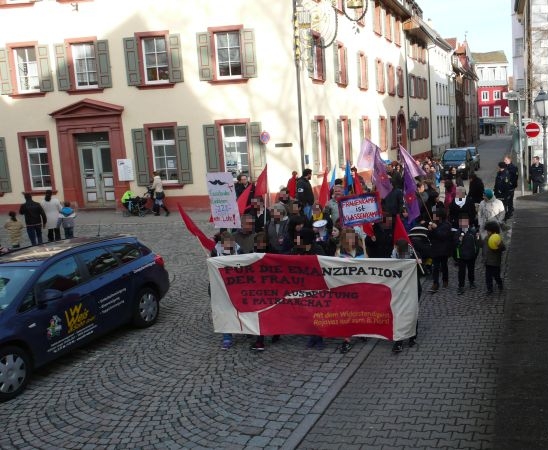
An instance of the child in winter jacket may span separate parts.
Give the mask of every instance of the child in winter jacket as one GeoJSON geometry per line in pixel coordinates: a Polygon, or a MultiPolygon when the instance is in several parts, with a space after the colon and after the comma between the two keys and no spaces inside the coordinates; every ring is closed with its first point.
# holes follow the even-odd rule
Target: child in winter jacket
{"type": "Polygon", "coordinates": [[[64,206],[60,211],[57,223],[57,228],[63,227],[65,239],[69,239],[74,237],[74,229],[76,213],[70,206],[70,202],[64,202],[64,206]]]}
{"type": "Polygon", "coordinates": [[[21,242],[22,232],[25,227],[21,222],[17,220],[17,215],[15,211],[11,211],[8,213],[10,218],[4,225],[4,227],[7,231],[9,236],[10,244],[11,248],[19,248],[21,242]]]}
{"type": "Polygon", "coordinates": [[[484,248],[483,247],[484,253],[485,271],[487,294],[493,294],[493,279],[495,280],[500,292],[503,288],[503,281],[500,274],[501,273],[502,253],[505,249],[505,245],[500,236],[500,225],[496,222],[487,222],[485,226],[487,237],[483,242],[484,248]]]}

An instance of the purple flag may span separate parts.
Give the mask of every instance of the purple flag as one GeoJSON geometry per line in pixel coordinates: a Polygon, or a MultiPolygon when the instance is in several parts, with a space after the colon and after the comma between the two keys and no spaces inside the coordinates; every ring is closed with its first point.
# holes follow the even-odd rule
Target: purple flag
{"type": "Polygon", "coordinates": [[[360,153],[357,159],[356,167],[363,170],[372,170],[374,167],[375,150],[379,148],[369,140],[365,138],[362,142],[360,153]]]}
{"type": "Polygon", "coordinates": [[[410,172],[412,178],[420,176],[426,176],[426,174],[422,168],[416,162],[403,146],[399,144],[400,155],[403,160],[405,168],[410,172]]]}
{"type": "Polygon", "coordinates": [[[377,147],[375,151],[373,172],[372,175],[372,180],[376,188],[379,193],[381,198],[384,199],[392,190],[392,186],[390,178],[387,173],[385,164],[380,155],[380,149],[377,147]]]}
{"type": "Polygon", "coordinates": [[[410,224],[413,220],[420,216],[420,208],[418,199],[416,195],[416,181],[412,175],[411,171],[408,170],[408,166],[406,165],[403,171],[404,193],[404,200],[407,208],[408,214],[407,222],[410,224]]]}

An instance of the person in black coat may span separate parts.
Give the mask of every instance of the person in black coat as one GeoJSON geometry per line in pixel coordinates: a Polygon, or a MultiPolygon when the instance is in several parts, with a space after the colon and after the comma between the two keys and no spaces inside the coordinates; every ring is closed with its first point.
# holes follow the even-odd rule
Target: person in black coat
{"type": "Polygon", "coordinates": [[[470,197],[466,195],[466,191],[464,187],[457,186],[456,191],[456,195],[449,206],[449,221],[453,229],[460,229],[459,219],[465,216],[469,219],[470,224],[474,225],[477,222],[476,217],[476,208],[474,202],[470,197]]]}
{"type": "Polygon", "coordinates": [[[495,197],[499,199],[503,202],[505,209],[505,221],[508,217],[509,207],[509,195],[511,187],[510,175],[506,168],[506,164],[502,161],[498,163],[498,171],[495,180],[494,188],[493,189],[495,197]]]}
{"type": "Polygon", "coordinates": [[[24,193],[25,202],[20,207],[19,213],[25,217],[27,233],[32,245],[40,244],[43,242],[42,235],[42,229],[46,227],[47,219],[45,212],[40,204],[32,200],[32,195],[29,193],[24,193]]]}
{"type": "Polygon", "coordinates": [[[533,156],[533,163],[530,167],[530,172],[529,170],[530,177],[529,181],[532,185],[532,193],[535,194],[541,192],[544,181],[544,167],[542,163],[540,163],[540,158],[537,156],[533,156]]]}
{"type": "Polygon", "coordinates": [[[506,219],[511,218],[513,214],[514,209],[513,202],[515,189],[517,188],[518,182],[518,169],[512,162],[512,156],[506,155],[503,160],[506,165],[506,169],[508,173],[509,183],[510,185],[508,190],[507,199],[507,210],[506,219]]]}
{"type": "Polygon", "coordinates": [[[477,205],[483,201],[483,196],[485,189],[484,183],[483,183],[482,179],[475,174],[471,174],[469,178],[469,190],[468,194],[477,205]]]}
{"type": "Polygon", "coordinates": [[[453,234],[451,230],[451,226],[447,220],[447,215],[445,209],[441,208],[436,208],[433,212],[433,221],[429,223],[428,229],[428,233],[431,244],[432,266],[432,271],[433,285],[429,292],[434,293],[439,290],[439,277],[441,271],[443,287],[448,287],[448,259],[451,254],[453,246],[453,234]]]}
{"type": "Polygon", "coordinates": [[[312,169],[304,169],[302,177],[297,180],[297,192],[296,196],[298,201],[303,205],[303,210],[306,216],[306,217],[310,219],[312,212],[311,210],[315,200],[314,195],[310,181],[312,176],[312,169]]]}

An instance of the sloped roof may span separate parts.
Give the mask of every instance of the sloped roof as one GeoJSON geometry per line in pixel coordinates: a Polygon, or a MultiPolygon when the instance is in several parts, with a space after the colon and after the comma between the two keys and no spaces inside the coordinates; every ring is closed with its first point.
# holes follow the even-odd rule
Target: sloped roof
{"type": "Polygon", "coordinates": [[[457,38],[445,38],[445,41],[454,49],[456,49],[457,45],[457,38]]]}
{"type": "Polygon", "coordinates": [[[489,63],[509,63],[503,50],[499,50],[497,51],[488,52],[482,53],[472,53],[472,57],[476,64],[489,63]]]}

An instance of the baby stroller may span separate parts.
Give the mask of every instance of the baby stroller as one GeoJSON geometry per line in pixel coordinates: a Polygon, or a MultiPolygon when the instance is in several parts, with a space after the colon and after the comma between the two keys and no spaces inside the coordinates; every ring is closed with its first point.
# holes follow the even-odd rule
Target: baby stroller
{"type": "Polygon", "coordinates": [[[129,191],[124,194],[125,197],[127,193],[132,195],[126,201],[122,203],[125,208],[123,211],[123,217],[136,216],[142,217],[152,213],[152,209],[147,206],[149,200],[152,196],[150,189],[149,187],[146,192],[143,196],[135,196],[129,191]]]}
{"type": "Polygon", "coordinates": [[[428,236],[428,229],[424,227],[420,226],[416,226],[409,231],[408,235],[412,243],[414,249],[418,257],[422,259],[424,268],[425,274],[430,275],[432,266],[431,251],[431,244],[430,240],[428,236]]]}

